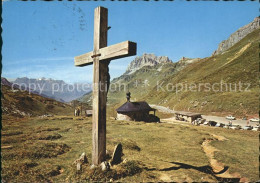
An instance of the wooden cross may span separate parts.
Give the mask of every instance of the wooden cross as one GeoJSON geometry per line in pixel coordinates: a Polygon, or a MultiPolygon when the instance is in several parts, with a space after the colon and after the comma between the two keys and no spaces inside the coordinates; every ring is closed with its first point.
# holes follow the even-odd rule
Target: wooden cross
{"type": "Polygon", "coordinates": [[[109,76],[108,67],[110,60],[136,55],[136,43],[127,41],[113,45],[107,47],[108,16],[108,10],[103,7],[98,7],[95,9],[94,20],[94,47],[93,51],[76,57],[74,58],[75,66],[84,66],[89,65],[93,63],[94,66],[93,71],[93,97],[92,136],[92,143],[93,147],[92,154],[92,164],[97,165],[104,161],[105,161],[106,149],[106,111],[107,91],[106,87],[109,76]]]}

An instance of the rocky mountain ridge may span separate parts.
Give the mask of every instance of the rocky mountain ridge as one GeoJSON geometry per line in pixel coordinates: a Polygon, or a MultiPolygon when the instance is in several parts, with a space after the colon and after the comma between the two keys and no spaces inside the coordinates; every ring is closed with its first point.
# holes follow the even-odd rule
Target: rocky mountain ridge
{"type": "Polygon", "coordinates": [[[129,65],[126,70],[125,74],[131,74],[143,67],[146,66],[154,66],[160,64],[169,63],[173,62],[166,56],[157,56],[153,54],[149,54],[145,53],[143,55],[135,58],[129,65]]]}
{"type": "Polygon", "coordinates": [[[213,52],[212,56],[213,55],[217,55],[220,54],[224,52],[231,47],[237,43],[250,33],[259,28],[260,24],[260,18],[258,17],[256,17],[252,22],[240,28],[235,32],[226,40],[222,41],[219,45],[217,50],[213,52]]]}

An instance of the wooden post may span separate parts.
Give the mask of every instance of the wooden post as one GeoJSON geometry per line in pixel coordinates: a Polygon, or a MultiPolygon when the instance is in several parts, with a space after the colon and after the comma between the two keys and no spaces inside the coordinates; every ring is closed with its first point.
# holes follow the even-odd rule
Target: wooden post
{"type": "MultiPolygon", "coordinates": [[[[94,85],[93,90],[93,117],[92,115],[93,123],[93,132],[92,137],[93,145],[92,160],[92,164],[97,165],[101,163],[101,162],[105,160],[106,148],[106,111],[107,91],[105,90],[106,86],[108,70],[108,62],[99,62],[99,57],[94,57],[94,62],[93,60],[94,66],[93,74],[94,82],[93,80],[94,85]]],[[[106,8],[100,7],[95,8],[94,23],[94,55],[98,55],[99,49],[107,46],[107,34],[108,12],[106,8]]]]}
{"type": "Polygon", "coordinates": [[[94,50],[79,56],[76,56],[74,60],[75,61],[75,65],[80,67],[89,65],[93,64],[93,95],[92,132],[92,142],[93,146],[92,155],[92,161],[93,165],[97,165],[105,160],[106,148],[106,113],[107,91],[108,91],[107,84],[109,74],[108,71],[108,67],[110,60],[122,58],[130,56],[136,55],[137,44],[130,41],[126,41],[113,45],[107,47],[108,16],[108,10],[102,7],[98,7],[95,9],[94,20],[94,50]]]}

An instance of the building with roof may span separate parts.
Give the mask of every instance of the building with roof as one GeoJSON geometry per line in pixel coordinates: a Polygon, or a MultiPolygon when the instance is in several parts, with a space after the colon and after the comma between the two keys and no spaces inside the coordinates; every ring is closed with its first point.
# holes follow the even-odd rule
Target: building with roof
{"type": "Polygon", "coordinates": [[[192,122],[198,118],[202,118],[201,114],[200,113],[184,112],[175,112],[176,120],[180,120],[185,121],[192,122]]]}
{"type": "Polygon", "coordinates": [[[155,122],[159,122],[160,120],[155,114],[156,109],[151,108],[148,103],[144,101],[138,102],[131,102],[130,99],[130,92],[128,92],[127,95],[127,102],[125,103],[117,109],[116,108],[117,114],[117,118],[118,120],[135,121],[155,122]],[[154,112],[152,113],[154,114],[150,114],[150,111],[154,112]]]}
{"type": "Polygon", "coordinates": [[[85,116],[88,117],[92,116],[93,112],[92,110],[85,110],[85,116]]]}

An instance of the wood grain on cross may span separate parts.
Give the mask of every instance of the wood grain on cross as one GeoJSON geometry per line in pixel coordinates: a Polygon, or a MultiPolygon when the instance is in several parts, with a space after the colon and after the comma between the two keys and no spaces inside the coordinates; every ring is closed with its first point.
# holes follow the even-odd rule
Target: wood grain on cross
{"type": "Polygon", "coordinates": [[[92,156],[92,164],[97,165],[105,160],[106,150],[106,113],[107,91],[106,87],[108,76],[109,76],[108,69],[108,65],[110,60],[136,55],[136,43],[127,41],[113,45],[107,47],[108,16],[108,10],[103,7],[98,7],[95,9],[94,20],[94,51],[75,57],[75,66],[84,66],[92,64],[94,65],[93,72],[93,114],[92,118],[93,122],[92,129],[92,141],[93,145],[92,156]]]}

